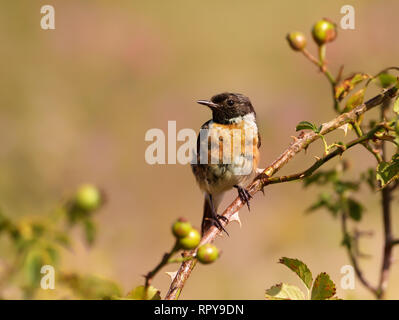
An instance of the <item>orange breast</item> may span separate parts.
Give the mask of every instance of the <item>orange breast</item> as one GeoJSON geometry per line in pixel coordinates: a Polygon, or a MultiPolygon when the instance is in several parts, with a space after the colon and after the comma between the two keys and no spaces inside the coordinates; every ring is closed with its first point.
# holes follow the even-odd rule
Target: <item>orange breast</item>
{"type": "MultiPolygon", "coordinates": [[[[236,155],[244,155],[248,157],[253,155],[253,168],[256,169],[259,161],[258,138],[258,133],[256,129],[246,125],[243,121],[239,123],[229,124],[220,124],[214,123],[209,133],[210,137],[210,148],[212,142],[213,146],[218,145],[218,151],[219,163],[225,163],[228,158],[232,163],[236,155]]],[[[210,158],[208,163],[211,163],[210,158]]]]}

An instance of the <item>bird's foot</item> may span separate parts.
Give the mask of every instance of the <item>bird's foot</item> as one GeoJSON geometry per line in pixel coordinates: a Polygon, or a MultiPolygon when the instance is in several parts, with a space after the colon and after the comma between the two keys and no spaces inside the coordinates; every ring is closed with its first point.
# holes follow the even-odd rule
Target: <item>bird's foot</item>
{"type": "Polygon", "coordinates": [[[250,193],[244,188],[241,187],[237,185],[236,184],[235,188],[237,188],[239,197],[240,197],[241,201],[247,205],[249,212],[250,210],[250,200],[252,197],[250,193]]]}
{"type": "Polygon", "coordinates": [[[228,218],[226,217],[215,213],[213,217],[207,218],[206,219],[212,223],[212,225],[216,226],[220,231],[224,231],[229,237],[229,234],[226,229],[225,229],[220,221],[221,220],[225,222],[228,222],[228,218]]]}

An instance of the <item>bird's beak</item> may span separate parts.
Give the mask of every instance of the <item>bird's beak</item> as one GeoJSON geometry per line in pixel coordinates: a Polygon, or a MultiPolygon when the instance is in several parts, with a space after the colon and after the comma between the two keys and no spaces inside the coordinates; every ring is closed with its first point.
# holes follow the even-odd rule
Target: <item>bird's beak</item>
{"type": "Polygon", "coordinates": [[[210,101],[206,100],[198,100],[197,103],[207,106],[210,108],[218,108],[218,105],[210,101]]]}

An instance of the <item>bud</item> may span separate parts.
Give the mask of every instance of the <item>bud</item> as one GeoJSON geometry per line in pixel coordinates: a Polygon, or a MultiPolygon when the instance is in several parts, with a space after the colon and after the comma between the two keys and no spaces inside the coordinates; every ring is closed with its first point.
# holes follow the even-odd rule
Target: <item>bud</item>
{"type": "Polygon", "coordinates": [[[208,264],[214,262],[219,256],[219,251],[217,247],[211,244],[207,244],[200,246],[197,252],[197,258],[200,263],[204,264],[208,264]]]}
{"type": "Polygon", "coordinates": [[[187,220],[183,218],[179,218],[172,226],[172,231],[173,235],[177,238],[182,238],[187,236],[192,229],[191,223],[187,221],[187,220]]]}
{"type": "Polygon", "coordinates": [[[180,238],[178,244],[179,242],[180,247],[186,250],[189,250],[194,249],[199,245],[201,238],[200,234],[199,233],[196,229],[192,228],[188,234],[188,235],[182,238],[180,238]]]}
{"type": "Polygon", "coordinates": [[[312,35],[315,42],[320,46],[329,42],[331,42],[335,39],[337,35],[337,31],[336,24],[329,20],[325,18],[315,23],[312,30],[312,35]]]}
{"type": "Polygon", "coordinates": [[[98,208],[101,204],[101,193],[95,185],[85,184],[87,185],[82,185],[78,190],[76,194],[75,202],[78,208],[79,208],[85,211],[92,211],[98,208]]]}
{"type": "Polygon", "coordinates": [[[291,48],[296,51],[301,51],[306,47],[307,41],[305,35],[301,32],[295,31],[295,32],[288,33],[286,38],[291,48]]]}

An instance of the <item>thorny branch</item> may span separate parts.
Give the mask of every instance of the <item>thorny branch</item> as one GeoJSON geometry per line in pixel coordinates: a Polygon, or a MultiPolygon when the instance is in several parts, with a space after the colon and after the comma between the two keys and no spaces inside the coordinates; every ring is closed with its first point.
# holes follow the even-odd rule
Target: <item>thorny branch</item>
{"type": "Polygon", "coordinates": [[[179,249],[178,242],[176,241],[173,247],[170,252],[164,254],[161,260],[156,267],[145,275],[145,286],[144,284],[145,294],[149,293],[148,292],[148,289],[151,284],[153,278],[159,271],[163,266],[170,262],[170,260],[173,254],[179,249]]]}
{"type": "MultiPolygon", "coordinates": [[[[369,282],[364,275],[359,265],[359,263],[357,257],[355,253],[352,249],[351,244],[348,245],[347,250],[349,257],[350,261],[360,282],[370,291],[375,295],[377,295],[378,291],[376,287],[375,287],[371,284],[369,282]]],[[[349,233],[347,225],[347,213],[342,211],[341,216],[341,224],[342,232],[345,238],[349,237],[349,233]]]]}
{"type": "MultiPolygon", "coordinates": [[[[392,252],[393,246],[392,239],[393,241],[391,222],[391,201],[392,203],[391,191],[392,189],[388,188],[384,188],[381,193],[382,193],[381,205],[382,205],[383,226],[384,232],[384,247],[380,277],[378,288],[376,295],[377,298],[380,299],[384,298],[388,282],[389,273],[392,260],[392,252]]],[[[382,106],[380,113],[380,119],[383,120],[386,118],[386,115],[389,105],[386,101],[382,106]]],[[[386,162],[386,150],[385,141],[381,141],[381,146],[382,160],[386,162]]]]}
{"type": "MultiPolygon", "coordinates": [[[[399,244],[398,240],[393,238],[391,224],[391,199],[392,201],[391,193],[397,186],[395,183],[393,186],[389,186],[381,190],[382,197],[381,201],[384,233],[384,249],[383,251],[380,278],[377,286],[373,286],[365,277],[361,269],[356,255],[352,250],[350,244],[347,248],[347,250],[350,260],[359,279],[362,283],[370,292],[374,294],[377,299],[382,299],[384,298],[388,282],[390,268],[392,260],[392,250],[395,244],[399,244]]],[[[374,154],[378,163],[386,160],[386,154],[385,141],[381,140],[380,152],[373,151],[365,142],[364,145],[372,154],[374,154]]],[[[342,229],[344,237],[350,236],[349,235],[346,222],[347,215],[344,211],[341,216],[342,220],[342,229]]],[[[389,100],[385,100],[382,104],[380,121],[384,121],[386,117],[386,112],[389,105],[389,100]]],[[[354,127],[358,135],[362,135],[359,126],[354,127]]]]}
{"type": "MultiPolygon", "coordinates": [[[[324,135],[329,133],[346,124],[355,123],[359,116],[365,113],[371,109],[390,100],[398,95],[398,87],[392,87],[369,100],[350,111],[342,114],[336,118],[322,125],[321,131],[317,134],[314,132],[308,132],[296,138],[294,142],[271,164],[246,188],[252,196],[259,191],[263,191],[264,187],[270,184],[304,178],[307,174],[311,174],[324,163],[332,158],[344,152],[344,148],[338,148],[321,159],[316,162],[312,167],[298,175],[290,176],[293,178],[285,177],[273,178],[272,176],[277,172],[300,151],[305,150],[312,143],[324,135]]],[[[170,300],[178,299],[179,296],[196,263],[196,259],[192,259],[182,263],[171,284],[165,299],[170,300]]],[[[220,221],[225,227],[234,215],[244,205],[238,196],[226,209],[222,215],[227,218],[227,222],[220,221]]],[[[200,245],[213,242],[221,231],[216,227],[211,227],[203,236],[200,245]]],[[[362,136],[348,144],[347,148],[366,141],[371,137],[367,135],[362,136]]],[[[389,265],[382,267],[381,284],[379,290],[385,290],[384,283],[386,267],[389,269],[389,265]]],[[[185,256],[195,257],[195,250],[185,253],[185,256]]],[[[390,239],[390,248],[399,241],[390,239]]],[[[390,250],[387,246],[384,250],[390,250]]],[[[384,214],[384,223],[386,218],[384,214]]]]}

